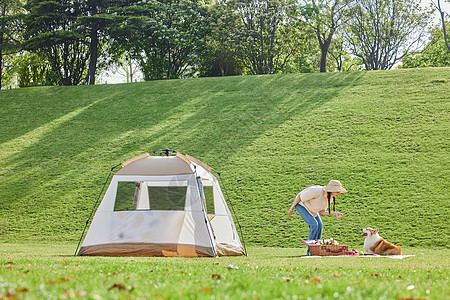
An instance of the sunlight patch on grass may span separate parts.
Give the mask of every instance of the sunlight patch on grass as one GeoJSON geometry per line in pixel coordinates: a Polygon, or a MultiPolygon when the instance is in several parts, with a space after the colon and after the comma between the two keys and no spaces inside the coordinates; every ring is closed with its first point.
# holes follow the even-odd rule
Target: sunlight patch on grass
{"type": "MultiPolygon", "coordinates": [[[[0,160],[2,161],[13,158],[12,156],[25,150],[30,147],[34,144],[38,143],[44,136],[53,130],[57,128],[63,124],[73,119],[77,116],[103,100],[104,99],[99,99],[92,103],[80,108],[73,111],[65,115],[42,126],[38,127],[31,131],[21,136],[7,142],[0,144],[0,160]]],[[[13,167],[15,164],[9,164],[8,167],[13,167]]]]}

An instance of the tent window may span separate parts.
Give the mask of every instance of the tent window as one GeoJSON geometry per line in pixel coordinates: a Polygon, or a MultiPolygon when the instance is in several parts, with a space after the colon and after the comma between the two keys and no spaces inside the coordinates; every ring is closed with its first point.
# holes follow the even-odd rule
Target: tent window
{"type": "Polygon", "coordinates": [[[210,214],[215,214],[214,206],[213,187],[211,186],[203,186],[203,189],[206,202],[207,213],[210,214]]]}
{"type": "Polygon", "coordinates": [[[118,186],[116,196],[114,211],[121,211],[132,210],[133,208],[134,197],[136,189],[136,185],[135,182],[118,182],[118,186]]]}
{"type": "Polygon", "coordinates": [[[148,189],[148,193],[150,205],[150,210],[184,210],[185,208],[187,186],[182,187],[174,186],[161,187],[149,186],[148,189]]]}

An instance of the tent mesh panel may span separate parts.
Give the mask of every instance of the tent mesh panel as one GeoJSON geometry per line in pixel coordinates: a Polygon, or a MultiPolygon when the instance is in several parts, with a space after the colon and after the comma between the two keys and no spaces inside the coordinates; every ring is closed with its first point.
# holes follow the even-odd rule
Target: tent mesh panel
{"type": "Polygon", "coordinates": [[[151,186],[153,187],[148,187],[148,192],[150,204],[150,210],[184,210],[185,206],[186,194],[187,187],[157,187],[151,186]]]}

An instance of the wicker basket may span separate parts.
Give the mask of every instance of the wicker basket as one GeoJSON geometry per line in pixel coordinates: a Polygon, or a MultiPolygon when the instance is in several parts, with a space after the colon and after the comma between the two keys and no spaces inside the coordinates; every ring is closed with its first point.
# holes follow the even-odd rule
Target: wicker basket
{"type": "Polygon", "coordinates": [[[315,246],[310,246],[310,255],[313,256],[332,256],[345,255],[348,250],[348,245],[319,245],[315,246]]]}

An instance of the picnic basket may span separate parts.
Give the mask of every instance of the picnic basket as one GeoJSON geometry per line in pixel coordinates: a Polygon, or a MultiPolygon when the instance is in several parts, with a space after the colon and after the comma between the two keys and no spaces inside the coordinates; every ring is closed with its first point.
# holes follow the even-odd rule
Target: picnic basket
{"type": "Polygon", "coordinates": [[[317,245],[313,246],[310,246],[310,255],[313,256],[332,256],[345,255],[348,250],[349,245],[317,245]]]}

